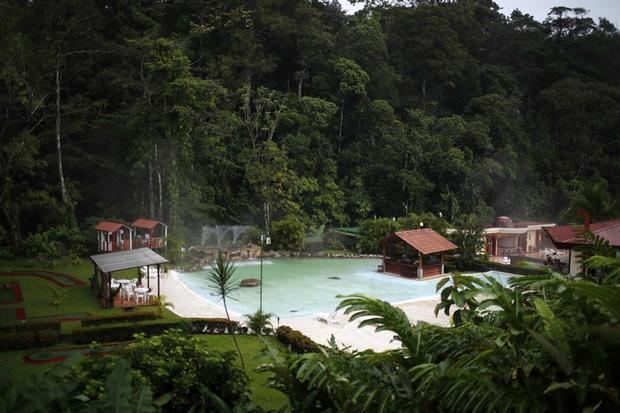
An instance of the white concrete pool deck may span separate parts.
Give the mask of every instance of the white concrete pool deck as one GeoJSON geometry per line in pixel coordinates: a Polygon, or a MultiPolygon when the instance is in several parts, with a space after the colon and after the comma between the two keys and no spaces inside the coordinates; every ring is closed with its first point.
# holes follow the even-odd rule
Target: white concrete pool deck
{"type": "MultiPolygon", "coordinates": [[[[392,340],[393,334],[389,332],[375,332],[373,327],[358,328],[358,322],[349,322],[348,317],[340,312],[333,317],[324,316],[330,320],[319,321],[316,316],[308,317],[302,317],[280,318],[279,324],[289,326],[302,332],[319,344],[326,344],[333,334],[339,347],[346,346],[356,350],[362,350],[371,349],[377,351],[399,348],[401,344],[392,340]]],[[[179,278],[175,271],[170,271],[168,276],[161,279],[161,293],[175,307],[170,309],[181,317],[224,317],[225,313],[223,307],[209,302],[186,286],[179,278]]],[[[450,323],[448,319],[442,312],[436,318],[433,311],[440,298],[436,296],[407,301],[395,304],[397,307],[401,308],[412,322],[423,321],[433,324],[446,326],[450,323]]],[[[241,321],[243,318],[241,314],[230,312],[231,318],[241,321]]],[[[278,324],[275,319],[274,325],[278,324]]]]}

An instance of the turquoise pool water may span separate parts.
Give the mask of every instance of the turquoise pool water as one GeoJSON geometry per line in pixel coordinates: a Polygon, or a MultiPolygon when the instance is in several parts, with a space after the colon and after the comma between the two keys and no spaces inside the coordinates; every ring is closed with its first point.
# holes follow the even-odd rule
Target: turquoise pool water
{"type": "MultiPolygon", "coordinates": [[[[377,259],[356,259],[280,258],[263,260],[263,310],[274,314],[279,317],[309,316],[318,313],[328,313],[335,310],[340,301],[335,295],[344,294],[363,293],[393,303],[436,295],[435,287],[440,278],[423,281],[411,280],[376,272],[376,268],[381,261],[377,259]]],[[[239,314],[253,313],[259,308],[259,287],[238,288],[232,295],[233,299],[229,303],[229,308],[239,314]]],[[[188,287],[212,303],[222,305],[207,282],[207,270],[198,272],[179,273],[179,277],[188,287]]],[[[261,263],[257,260],[236,263],[235,277],[239,283],[243,278],[259,278],[261,263]]],[[[508,277],[505,273],[486,273],[505,283],[508,277]]]]}

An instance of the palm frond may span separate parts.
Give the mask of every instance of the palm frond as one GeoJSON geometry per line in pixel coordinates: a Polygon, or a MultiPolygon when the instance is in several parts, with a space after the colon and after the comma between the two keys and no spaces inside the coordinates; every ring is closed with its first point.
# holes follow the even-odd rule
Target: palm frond
{"type": "Polygon", "coordinates": [[[345,309],[344,313],[350,316],[349,321],[354,321],[358,319],[363,318],[359,325],[360,327],[369,326],[375,326],[375,331],[390,331],[395,333],[397,339],[403,343],[411,351],[415,338],[412,333],[412,327],[410,322],[405,313],[400,309],[393,306],[387,302],[360,294],[355,294],[344,296],[338,295],[337,298],[344,298],[336,309],[338,310],[345,309]]]}

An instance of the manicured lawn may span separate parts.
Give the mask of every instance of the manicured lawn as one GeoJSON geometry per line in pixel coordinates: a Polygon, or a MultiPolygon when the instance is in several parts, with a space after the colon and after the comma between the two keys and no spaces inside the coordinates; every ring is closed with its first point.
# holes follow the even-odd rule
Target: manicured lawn
{"type": "MultiPolygon", "coordinates": [[[[92,274],[93,270],[92,266],[88,260],[82,259],[76,264],[66,260],[59,260],[55,268],[48,268],[45,263],[30,260],[18,259],[11,260],[0,260],[0,271],[32,271],[39,270],[50,271],[68,274],[84,282],[84,285],[63,288],[44,279],[31,276],[0,276],[0,283],[7,283],[11,281],[19,281],[24,301],[20,303],[0,305],[1,309],[7,309],[24,307],[27,320],[38,317],[61,316],[65,314],[87,313],[92,315],[109,316],[120,314],[126,311],[120,308],[104,309],[96,299],[90,289],[89,278],[92,274]],[[52,303],[55,288],[64,296],[60,305],[56,306],[52,303]]],[[[136,270],[128,270],[124,272],[114,273],[118,277],[136,277],[136,270]]],[[[173,319],[179,317],[166,309],[164,317],[173,319]]],[[[152,307],[139,307],[132,311],[153,311],[152,307]]]]}
{"type": "MultiPolygon", "coordinates": [[[[266,386],[269,373],[260,373],[255,371],[255,368],[269,360],[261,353],[265,346],[259,337],[251,336],[237,336],[246,366],[246,373],[250,379],[253,402],[265,409],[277,409],[287,402],[287,398],[281,393],[266,386]]],[[[0,365],[6,370],[13,381],[18,384],[32,380],[35,375],[43,373],[54,367],[57,363],[42,364],[38,365],[28,364],[23,361],[23,356],[40,351],[35,349],[8,352],[0,352],[0,365]]],[[[210,349],[218,351],[235,351],[234,345],[230,336],[222,335],[205,335],[199,337],[210,349]]],[[[265,340],[279,349],[283,349],[282,345],[273,337],[266,337],[265,340]]],[[[45,349],[48,350],[72,347],[65,344],[61,344],[45,349]]]]}
{"type": "MultiPolygon", "coordinates": [[[[254,371],[257,367],[269,361],[269,358],[263,354],[263,350],[266,346],[260,338],[253,336],[238,336],[239,345],[241,349],[246,367],[246,373],[250,379],[252,395],[254,403],[266,409],[279,409],[283,404],[288,403],[287,398],[281,393],[267,386],[267,380],[271,373],[261,373],[254,371]]],[[[236,351],[231,337],[226,335],[205,335],[199,337],[212,349],[222,351],[236,351]]],[[[284,347],[273,337],[263,337],[269,344],[283,351],[284,347]]]]}

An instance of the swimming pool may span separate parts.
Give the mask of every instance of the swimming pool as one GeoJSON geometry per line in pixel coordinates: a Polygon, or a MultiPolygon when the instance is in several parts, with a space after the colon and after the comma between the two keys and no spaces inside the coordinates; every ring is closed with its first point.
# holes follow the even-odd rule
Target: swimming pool
{"type": "MultiPolygon", "coordinates": [[[[443,277],[423,281],[411,280],[376,272],[380,259],[333,259],[311,258],[277,258],[263,261],[263,311],[270,312],[279,317],[299,317],[331,312],[336,308],[340,301],[335,295],[361,293],[394,303],[436,295],[436,285],[443,277]]],[[[239,314],[254,313],[259,307],[259,287],[243,287],[232,293],[233,300],[228,301],[230,310],[239,314]]],[[[210,302],[221,306],[221,302],[213,292],[207,280],[207,270],[189,273],[179,273],[179,278],[191,289],[210,302]]],[[[256,260],[235,263],[236,269],[234,278],[239,282],[245,278],[260,278],[260,262],[256,260]]],[[[502,273],[493,272],[487,273],[505,284],[510,275],[502,273]]]]}

